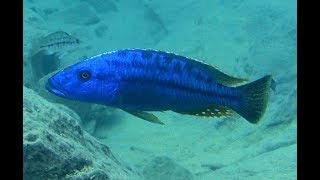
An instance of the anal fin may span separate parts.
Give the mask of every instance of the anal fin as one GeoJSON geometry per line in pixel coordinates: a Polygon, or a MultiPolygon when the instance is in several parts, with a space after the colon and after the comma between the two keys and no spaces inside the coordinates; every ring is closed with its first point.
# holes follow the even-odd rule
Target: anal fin
{"type": "Polygon", "coordinates": [[[234,115],[234,111],[229,108],[225,106],[217,105],[211,105],[205,108],[197,109],[189,111],[183,112],[179,112],[177,113],[192,115],[197,116],[214,117],[230,117],[234,115]]]}
{"type": "Polygon", "coordinates": [[[144,120],[148,121],[152,123],[155,123],[164,125],[164,123],[159,120],[158,117],[157,117],[154,115],[153,114],[142,111],[133,111],[123,110],[125,111],[132,115],[136,116],[144,120]]]}

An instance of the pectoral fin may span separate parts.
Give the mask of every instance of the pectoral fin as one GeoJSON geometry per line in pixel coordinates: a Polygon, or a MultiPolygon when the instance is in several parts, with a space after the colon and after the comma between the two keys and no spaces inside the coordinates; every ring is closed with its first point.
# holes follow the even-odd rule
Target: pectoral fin
{"type": "Polygon", "coordinates": [[[138,117],[144,120],[148,121],[152,123],[155,123],[164,125],[164,123],[159,120],[156,116],[150,113],[145,112],[141,111],[131,111],[123,110],[127,112],[128,112],[128,113],[138,117]]]}

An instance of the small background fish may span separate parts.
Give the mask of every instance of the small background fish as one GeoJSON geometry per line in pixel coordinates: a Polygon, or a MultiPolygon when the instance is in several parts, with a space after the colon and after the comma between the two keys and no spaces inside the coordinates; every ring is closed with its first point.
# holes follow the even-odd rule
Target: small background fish
{"type": "Polygon", "coordinates": [[[41,38],[40,38],[39,42],[36,46],[37,48],[37,52],[35,53],[41,52],[47,55],[54,55],[52,54],[58,55],[59,59],[63,58],[62,57],[76,48],[77,48],[80,43],[79,39],[75,38],[77,37],[72,36],[67,33],[63,31],[58,31],[41,38]]]}
{"type": "Polygon", "coordinates": [[[35,81],[39,80],[46,75],[58,69],[60,65],[60,59],[69,53],[73,50],[77,48],[80,42],[79,39],[76,38],[63,31],[57,31],[39,39],[33,43],[33,47],[31,50],[31,64],[35,77],[35,81]]]}

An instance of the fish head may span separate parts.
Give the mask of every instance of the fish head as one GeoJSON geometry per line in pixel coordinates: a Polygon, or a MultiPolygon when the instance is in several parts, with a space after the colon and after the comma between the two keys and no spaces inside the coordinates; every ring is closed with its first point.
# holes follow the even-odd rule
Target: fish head
{"type": "Polygon", "coordinates": [[[88,59],[74,65],[68,67],[58,72],[48,79],[46,85],[46,89],[50,92],[60,97],[68,99],[94,103],[101,104],[109,105],[113,102],[117,89],[117,80],[115,75],[114,77],[114,72],[109,69],[103,61],[100,61],[88,59]]]}

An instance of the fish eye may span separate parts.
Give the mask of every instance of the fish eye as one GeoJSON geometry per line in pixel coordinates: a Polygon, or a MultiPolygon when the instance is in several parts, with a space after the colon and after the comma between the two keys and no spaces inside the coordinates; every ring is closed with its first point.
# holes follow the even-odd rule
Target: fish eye
{"type": "Polygon", "coordinates": [[[81,80],[85,80],[85,81],[89,79],[91,77],[91,73],[87,70],[83,70],[79,72],[81,73],[79,75],[81,80]]]}

